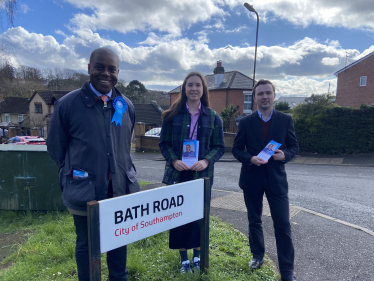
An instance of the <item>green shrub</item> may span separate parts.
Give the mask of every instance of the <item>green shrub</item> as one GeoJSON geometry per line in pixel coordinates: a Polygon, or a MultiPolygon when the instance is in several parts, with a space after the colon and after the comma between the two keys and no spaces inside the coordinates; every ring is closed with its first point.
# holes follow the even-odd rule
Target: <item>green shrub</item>
{"type": "Polygon", "coordinates": [[[280,102],[276,102],[274,106],[275,109],[279,111],[283,111],[290,110],[290,107],[288,102],[286,101],[278,101],[280,102]]]}
{"type": "Polygon", "coordinates": [[[344,107],[340,107],[331,103],[325,94],[324,97],[310,101],[305,104],[298,105],[293,110],[293,117],[295,124],[295,129],[300,148],[299,152],[312,153],[337,154],[374,154],[374,106],[368,106],[362,105],[359,109],[344,107]]]}

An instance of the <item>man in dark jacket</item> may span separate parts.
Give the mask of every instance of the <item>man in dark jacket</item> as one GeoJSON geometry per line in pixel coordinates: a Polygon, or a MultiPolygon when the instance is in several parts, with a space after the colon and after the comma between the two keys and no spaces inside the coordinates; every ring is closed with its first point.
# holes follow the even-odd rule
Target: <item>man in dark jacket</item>
{"type": "Polygon", "coordinates": [[[294,276],[294,249],[291,236],[291,228],[289,218],[288,186],[285,168],[285,163],[291,160],[298,151],[298,145],[291,116],[272,109],[275,97],[275,88],[269,80],[259,80],[253,89],[254,99],[257,104],[258,110],[252,114],[240,120],[232,151],[236,159],[242,163],[239,185],[243,190],[245,203],[247,208],[249,225],[249,240],[253,259],[249,264],[252,269],[258,269],[262,263],[265,252],[261,217],[264,192],[269,204],[274,225],[280,273],[283,280],[296,280],[294,276]],[[268,161],[257,156],[271,140],[282,144],[268,161]]]}
{"type": "MultiPolygon", "coordinates": [[[[130,152],[131,142],[135,120],[135,110],[130,100],[125,97],[114,87],[118,80],[119,62],[117,55],[108,48],[98,48],[91,53],[88,69],[91,81],[85,83],[82,88],[69,93],[56,102],[51,120],[47,141],[47,148],[50,155],[59,168],[59,175],[62,192],[63,203],[73,215],[77,235],[76,246],[76,258],[79,280],[90,280],[89,267],[87,215],[87,202],[94,200],[101,200],[140,191],[130,152]]],[[[107,253],[107,260],[110,280],[127,280],[128,274],[126,264],[127,248],[123,246],[107,253]]]]}

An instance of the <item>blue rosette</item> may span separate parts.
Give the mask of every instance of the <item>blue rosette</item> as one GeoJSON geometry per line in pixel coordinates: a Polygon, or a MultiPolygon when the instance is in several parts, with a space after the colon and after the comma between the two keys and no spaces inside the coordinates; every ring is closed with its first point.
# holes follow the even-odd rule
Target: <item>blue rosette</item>
{"type": "Polygon", "coordinates": [[[127,109],[127,104],[125,100],[122,97],[118,96],[113,101],[113,107],[115,110],[111,123],[115,122],[116,125],[119,124],[122,126],[122,117],[123,113],[125,113],[127,109]]]}

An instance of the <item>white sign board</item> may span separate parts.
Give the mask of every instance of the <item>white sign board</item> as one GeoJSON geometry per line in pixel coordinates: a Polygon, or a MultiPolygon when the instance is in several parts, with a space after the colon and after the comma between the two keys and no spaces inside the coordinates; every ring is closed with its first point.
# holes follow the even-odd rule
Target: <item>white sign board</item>
{"type": "Polygon", "coordinates": [[[47,151],[47,146],[45,145],[24,145],[6,144],[0,144],[0,151],[47,151]]]}
{"type": "Polygon", "coordinates": [[[103,253],[162,232],[203,218],[204,204],[204,179],[199,179],[191,181],[132,194],[105,200],[99,201],[100,237],[100,251],[103,253]]]}

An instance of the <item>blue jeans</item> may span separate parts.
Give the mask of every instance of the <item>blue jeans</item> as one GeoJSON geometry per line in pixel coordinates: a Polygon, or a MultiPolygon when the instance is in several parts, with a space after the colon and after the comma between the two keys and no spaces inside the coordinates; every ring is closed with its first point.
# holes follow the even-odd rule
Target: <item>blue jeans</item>
{"type": "MultiPolygon", "coordinates": [[[[78,275],[79,281],[90,281],[89,255],[88,244],[88,231],[87,216],[83,216],[73,215],[77,238],[76,241],[76,249],[75,253],[77,266],[78,270],[78,275]]],[[[128,280],[128,271],[126,267],[127,253],[127,246],[123,246],[121,247],[107,252],[107,261],[109,272],[109,281],[121,281],[128,280]]]]}

